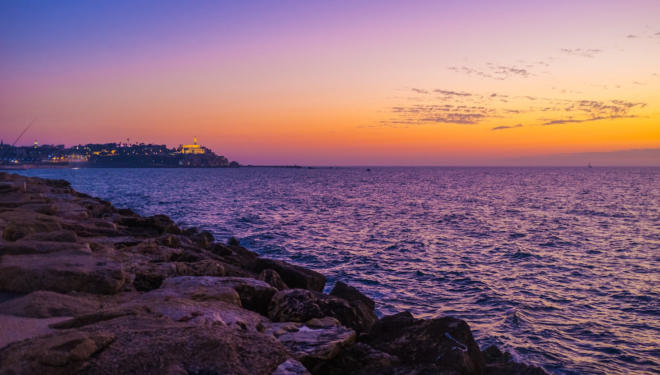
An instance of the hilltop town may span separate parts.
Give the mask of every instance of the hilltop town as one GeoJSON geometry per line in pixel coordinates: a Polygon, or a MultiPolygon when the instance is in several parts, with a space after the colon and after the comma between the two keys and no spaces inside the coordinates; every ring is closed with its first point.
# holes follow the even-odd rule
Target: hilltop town
{"type": "Polygon", "coordinates": [[[216,154],[208,148],[198,144],[195,137],[193,143],[172,148],[162,145],[138,143],[115,143],[79,145],[67,148],[63,145],[40,145],[36,142],[31,146],[16,146],[0,143],[0,167],[7,169],[17,169],[43,167],[139,167],[195,168],[204,167],[210,168],[227,167],[239,167],[238,163],[234,161],[229,161],[226,157],[216,154]]]}

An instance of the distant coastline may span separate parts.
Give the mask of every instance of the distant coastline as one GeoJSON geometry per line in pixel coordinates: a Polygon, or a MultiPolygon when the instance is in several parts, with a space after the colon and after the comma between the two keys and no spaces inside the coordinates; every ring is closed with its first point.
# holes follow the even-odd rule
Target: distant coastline
{"type": "Polygon", "coordinates": [[[166,145],[146,144],[112,143],[79,145],[67,148],[63,145],[39,145],[35,142],[33,146],[19,146],[0,144],[0,169],[9,170],[20,170],[40,168],[209,168],[240,167],[239,163],[235,161],[230,161],[222,155],[218,155],[208,148],[196,143],[198,139],[194,138],[193,143],[169,149],[166,145]]]}

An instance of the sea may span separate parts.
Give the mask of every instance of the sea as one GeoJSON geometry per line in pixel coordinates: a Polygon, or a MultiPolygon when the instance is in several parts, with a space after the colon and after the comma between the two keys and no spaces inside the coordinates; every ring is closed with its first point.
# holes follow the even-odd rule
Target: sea
{"type": "Polygon", "coordinates": [[[38,169],[19,172],[26,175],[69,180],[74,188],[144,215],[166,214],[185,226],[195,226],[210,231],[219,242],[236,236],[243,246],[267,257],[282,259],[319,271],[328,277],[327,292],[338,279],[351,284],[376,301],[377,313],[382,316],[408,310],[418,317],[429,318],[448,315],[467,320],[482,349],[494,343],[521,361],[542,367],[551,374],[660,374],[660,168],[428,168],[424,167],[286,168],[251,167],[232,169],[38,169]]]}

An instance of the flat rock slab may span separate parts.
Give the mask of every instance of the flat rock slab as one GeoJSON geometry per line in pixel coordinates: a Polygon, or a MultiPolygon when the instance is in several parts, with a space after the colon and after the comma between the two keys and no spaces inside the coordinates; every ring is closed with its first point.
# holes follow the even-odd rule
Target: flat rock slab
{"type": "Polygon", "coordinates": [[[238,295],[241,301],[238,305],[265,315],[269,302],[277,290],[265,282],[251,278],[231,277],[193,276],[181,276],[166,279],[163,283],[160,289],[172,291],[180,296],[198,300],[208,298],[212,298],[220,292],[229,289],[234,290],[238,295]]]}
{"type": "Polygon", "coordinates": [[[73,316],[91,313],[97,310],[101,307],[101,303],[96,299],[89,296],[75,296],[46,291],[37,291],[26,295],[15,298],[11,300],[0,303],[0,314],[3,314],[35,318],[44,318],[68,316],[73,316]]]}
{"type": "Polygon", "coordinates": [[[49,328],[49,325],[63,321],[68,320],[68,317],[62,317],[41,319],[11,316],[5,315],[0,315],[0,339],[0,350],[11,343],[27,339],[38,336],[45,335],[54,331],[53,329],[49,328]]]}
{"type": "Polygon", "coordinates": [[[96,294],[116,294],[124,284],[127,276],[119,263],[107,259],[94,256],[75,253],[52,253],[47,256],[33,255],[3,255],[0,259],[0,290],[19,293],[27,293],[39,290],[46,290],[64,293],[75,291],[86,292],[96,294]]]}

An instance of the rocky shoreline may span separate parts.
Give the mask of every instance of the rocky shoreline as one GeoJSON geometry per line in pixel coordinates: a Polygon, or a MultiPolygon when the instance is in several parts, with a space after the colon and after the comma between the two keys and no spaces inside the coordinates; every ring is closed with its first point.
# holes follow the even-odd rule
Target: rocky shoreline
{"type": "Polygon", "coordinates": [[[182,374],[199,375],[226,374],[465,374],[546,374],[542,369],[514,362],[509,355],[492,346],[481,352],[466,322],[450,317],[421,320],[406,312],[378,319],[374,311],[374,301],[344,282],[337,282],[330,294],[322,293],[327,279],[321,274],[286,262],[263,258],[231,241],[227,244],[216,243],[210,233],[193,228],[181,228],[165,215],[143,217],[127,209],[116,209],[108,202],[74,191],[65,180],[47,180],[0,172],[0,364],[0,374],[182,374]]]}

